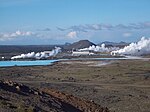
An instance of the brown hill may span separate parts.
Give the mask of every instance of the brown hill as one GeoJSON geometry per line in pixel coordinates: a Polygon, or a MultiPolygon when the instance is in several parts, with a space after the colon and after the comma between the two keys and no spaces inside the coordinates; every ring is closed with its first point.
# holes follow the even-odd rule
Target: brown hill
{"type": "Polygon", "coordinates": [[[66,46],[64,46],[65,51],[66,50],[79,49],[86,48],[92,45],[96,45],[88,40],[81,40],[79,41],[66,46]]]}
{"type": "Polygon", "coordinates": [[[91,101],[87,101],[64,93],[59,92],[55,90],[47,89],[34,89],[27,86],[10,81],[0,81],[0,112],[10,112],[14,111],[23,112],[109,112],[107,108],[104,108],[99,105],[98,105],[91,101]]]}

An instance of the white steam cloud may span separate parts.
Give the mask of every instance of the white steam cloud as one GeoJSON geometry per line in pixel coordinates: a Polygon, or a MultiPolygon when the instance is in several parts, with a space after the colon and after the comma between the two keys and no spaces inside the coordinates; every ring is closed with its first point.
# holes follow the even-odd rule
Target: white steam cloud
{"type": "Polygon", "coordinates": [[[144,37],[142,37],[141,40],[136,43],[132,43],[128,46],[126,46],[122,49],[116,50],[111,52],[112,55],[117,55],[115,54],[124,55],[134,55],[132,56],[136,55],[139,55],[150,54],[150,38],[148,39],[147,39],[144,37]]]}
{"type": "Polygon", "coordinates": [[[57,55],[60,51],[61,53],[61,48],[59,47],[54,47],[56,48],[51,51],[38,52],[38,53],[33,52],[25,54],[23,54],[11,57],[12,60],[17,59],[24,59],[28,58],[41,59],[48,58],[48,57],[57,55]]]}
{"type": "Polygon", "coordinates": [[[120,49],[118,48],[120,47],[108,47],[110,48],[106,47],[105,48],[105,44],[101,44],[101,46],[95,46],[93,45],[88,48],[84,48],[79,50],[80,51],[89,51],[102,52],[110,52],[116,50],[120,49]]]}

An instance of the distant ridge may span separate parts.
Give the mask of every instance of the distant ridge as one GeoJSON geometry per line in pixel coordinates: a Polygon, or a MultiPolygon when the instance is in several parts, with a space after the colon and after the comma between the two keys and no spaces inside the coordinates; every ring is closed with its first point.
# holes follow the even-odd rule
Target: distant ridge
{"type": "Polygon", "coordinates": [[[105,41],[98,44],[100,47],[101,44],[105,44],[107,48],[108,47],[123,47],[128,45],[130,44],[122,41],[118,43],[116,42],[114,42],[105,41]]]}
{"type": "Polygon", "coordinates": [[[81,40],[77,42],[75,42],[67,46],[64,46],[64,49],[67,50],[78,49],[87,48],[92,45],[96,45],[95,46],[97,45],[93,43],[88,40],[81,40]]]}

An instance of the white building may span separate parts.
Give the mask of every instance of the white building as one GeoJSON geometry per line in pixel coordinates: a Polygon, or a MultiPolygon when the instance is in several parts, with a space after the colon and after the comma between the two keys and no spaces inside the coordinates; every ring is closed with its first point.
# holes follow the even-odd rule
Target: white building
{"type": "Polygon", "coordinates": [[[95,54],[88,51],[72,51],[72,55],[74,56],[87,55],[93,55],[95,54]]]}

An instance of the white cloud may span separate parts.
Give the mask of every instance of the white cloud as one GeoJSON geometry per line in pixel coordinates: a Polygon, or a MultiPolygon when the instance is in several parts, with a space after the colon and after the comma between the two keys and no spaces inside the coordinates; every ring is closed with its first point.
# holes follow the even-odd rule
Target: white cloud
{"type": "Polygon", "coordinates": [[[119,24],[115,25],[109,24],[91,24],[75,25],[71,26],[67,28],[61,28],[57,27],[58,30],[63,31],[69,30],[79,32],[87,32],[91,30],[95,31],[100,30],[141,30],[150,29],[150,21],[146,22],[135,23],[125,24],[119,24]]]}
{"type": "Polygon", "coordinates": [[[127,33],[123,33],[124,38],[125,37],[129,37],[132,36],[132,33],[126,32],[127,33]]]}
{"type": "Polygon", "coordinates": [[[73,32],[69,32],[67,35],[67,37],[72,38],[78,37],[77,36],[77,32],[75,31],[71,31],[73,32]]]}
{"type": "Polygon", "coordinates": [[[89,26],[94,30],[100,30],[101,29],[101,25],[98,24],[94,24],[89,26]]]}
{"type": "Polygon", "coordinates": [[[18,31],[11,33],[1,33],[0,36],[0,41],[11,40],[21,36],[30,36],[34,34],[34,33],[29,31],[25,32],[23,32],[19,30],[18,31]]]}

